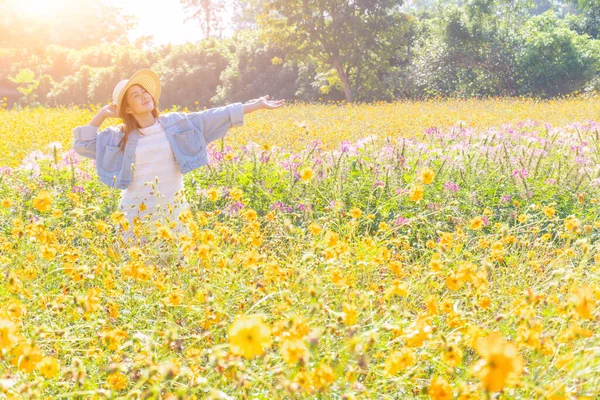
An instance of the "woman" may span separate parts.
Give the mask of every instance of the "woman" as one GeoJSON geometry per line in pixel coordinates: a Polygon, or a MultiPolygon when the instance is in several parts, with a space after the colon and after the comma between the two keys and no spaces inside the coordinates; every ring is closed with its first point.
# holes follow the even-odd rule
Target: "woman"
{"type": "MultiPolygon", "coordinates": [[[[123,229],[123,239],[130,240],[139,235],[133,229],[141,221],[157,222],[165,215],[168,229],[173,229],[175,234],[186,231],[178,217],[181,212],[189,207],[183,192],[183,175],[207,163],[206,146],[211,142],[223,137],[231,127],[243,125],[245,114],[261,109],[274,109],[284,105],[285,100],[270,101],[268,95],[243,103],[233,103],[226,106],[190,113],[174,112],[161,115],[158,109],[161,86],[158,77],[151,69],[141,69],[129,78],[118,83],[113,90],[113,102],[100,110],[88,125],[76,127],[73,131],[75,138],[73,149],[83,156],[95,159],[99,179],[109,186],[123,190],[118,207],[128,219],[119,223],[123,229]],[[105,119],[119,116],[124,123],[116,127],[109,127],[98,133],[98,129],[105,119]]],[[[142,236],[139,242],[144,243],[147,239],[142,236]]]]}

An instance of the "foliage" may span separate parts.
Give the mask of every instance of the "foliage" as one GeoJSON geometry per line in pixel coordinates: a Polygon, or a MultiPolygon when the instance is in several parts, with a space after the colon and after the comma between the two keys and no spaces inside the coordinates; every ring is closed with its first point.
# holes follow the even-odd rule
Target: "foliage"
{"type": "MultiPolygon", "coordinates": [[[[480,111],[505,109],[504,119],[485,129],[457,123],[456,102],[417,104],[406,112],[443,107],[437,121],[452,120],[447,126],[432,124],[417,134],[390,137],[382,126],[367,136],[364,124],[389,115],[388,104],[292,107],[291,114],[259,114],[219,143],[209,145],[210,164],[185,175],[185,195],[191,207],[178,216],[186,231],[176,236],[168,219],[130,221],[116,209],[121,194],[98,181],[93,161],[78,156],[70,147],[52,143],[39,152],[20,145],[26,157],[15,159],[17,166],[0,168],[0,266],[4,282],[0,287],[0,366],[6,374],[1,387],[6,396],[24,398],[73,397],[92,394],[106,397],[315,398],[519,398],[556,397],[597,398],[600,393],[597,322],[600,315],[600,152],[600,126],[579,113],[582,105],[573,98],[572,113],[557,113],[559,100],[544,103],[551,119],[567,115],[568,123],[553,127],[544,120],[508,119],[540,105],[482,103],[480,111]],[[271,137],[290,144],[318,124],[318,137],[296,148],[271,145],[271,137]],[[128,223],[149,240],[144,244],[123,242],[120,230],[128,223]],[[325,142],[333,133],[352,129],[360,135],[329,146],[325,142]],[[255,140],[233,149],[232,139],[258,126],[255,140]],[[303,128],[290,121],[290,117],[314,116],[303,128]]],[[[63,127],[89,118],[88,110],[61,110],[62,116],[46,123],[48,135],[57,140],[63,127]]],[[[45,118],[39,110],[0,110],[0,123],[17,118],[17,126],[29,126],[31,116],[45,118]]],[[[475,103],[467,103],[457,116],[471,118],[475,103]]]]}
{"type": "Polygon", "coordinates": [[[600,41],[591,39],[586,35],[581,35],[568,28],[565,22],[556,18],[552,11],[530,19],[524,26],[524,45],[516,60],[519,90],[521,94],[529,93],[535,90],[540,96],[551,97],[581,90],[589,80],[595,76],[599,70],[600,64],[600,41]]]}
{"type": "MultiPolygon", "coordinates": [[[[384,71],[391,59],[401,57],[406,47],[407,20],[398,10],[401,2],[385,0],[349,3],[341,0],[330,0],[320,3],[315,3],[300,1],[273,0],[265,5],[265,13],[258,17],[264,40],[281,48],[290,57],[296,57],[301,60],[309,56],[336,71],[343,86],[346,100],[350,102],[360,94],[357,90],[364,85],[368,87],[373,84],[374,74],[384,71]],[[384,69],[373,68],[381,65],[384,69]]],[[[365,90],[366,96],[372,95],[365,90]]]]}

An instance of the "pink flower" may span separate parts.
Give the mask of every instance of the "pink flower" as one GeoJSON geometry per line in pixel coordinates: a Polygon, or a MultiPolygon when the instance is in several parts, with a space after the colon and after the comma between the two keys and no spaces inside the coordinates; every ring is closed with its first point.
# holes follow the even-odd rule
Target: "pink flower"
{"type": "Polygon", "coordinates": [[[444,183],[444,187],[445,189],[453,192],[457,192],[460,188],[456,183],[449,181],[448,181],[444,183]]]}

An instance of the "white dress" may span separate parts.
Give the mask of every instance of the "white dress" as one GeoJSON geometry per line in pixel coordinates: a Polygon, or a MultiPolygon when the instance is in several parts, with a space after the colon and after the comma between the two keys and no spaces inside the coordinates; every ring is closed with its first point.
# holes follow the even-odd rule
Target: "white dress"
{"type": "Polygon", "coordinates": [[[150,225],[154,231],[154,222],[159,221],[164,224],[173,221],[177,224],[175,228],[170,228],[173,234],[186,233],[186,228],[178,218],[180,213],[189,207],[183,191],[183,175],[179,169],[163,126],[157,120],[153,126],[138,129],[141,133],[135,152],[135,166],[130,186],[122,191],[119,208],[127,217],[130,223],[129,231],[123,231],[123,239],[131,239],[135,238],[133,231],[133,220],[137,215],[143,222],[150,221],[150,225]],[[146,209],[140,212],[140,203],[145,203],[146,209]],[[168,209],[170,204],[172,212],[168,209]]]}

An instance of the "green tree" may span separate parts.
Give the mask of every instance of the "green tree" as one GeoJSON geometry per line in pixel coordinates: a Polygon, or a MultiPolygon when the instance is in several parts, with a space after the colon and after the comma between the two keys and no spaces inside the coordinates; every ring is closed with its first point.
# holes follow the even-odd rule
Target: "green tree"
{"type": "Polygon", "coordinates": [[[287,57],[296,57],[301,60],[311,56],[334,69],[343,85],[346,102],[353,102],[357,85],[363,73],[373,68],[378,69],[377,65],[393,57],[405,43],[405,28],[404,17],[400,10],[403,0],[366,0],[350,2],[346,0],[271,0],[265,4],[264,12],[259,17],[259,25],[263,33],[263,40],[283,49],[287,57]]]}
{"type": "Polygon", "coordinates": [[[8,79],[13,83],[17,84],[17,90],[24,95],[24,99],[26,104],[33,105],[36,98],[35,90],[39,85],[40,81],[37,79],[35,79],[35,74],[32,70],[28,69],[21,69],[18,74],[14,77],[9,76],[8,79]]]}
{"type": "Polygon", "coordinates": [[[258,16],[264,7],[264,4],[269,0],[235,0],[233,3],[233,24],[236,31],[239,31],[247,29],[258,29],[258,16]]]}
{"type": "Polygon", "coordinates": [[[186,20],[195,20],[199,22],[204,34],[205,39],[209,39],[216,31],[222,31],[223,27],[223,15],[225,8],[224,0],[180,0],[181,3],[186,11],[191,11],[191,16],[187,17],[186,20]]]}
{"type": "Polygon", "coordinates": [[[523,28],[524,44],[517,57],[517,71],[520,91],[527,94],[534,93],[542,97],[551,97],[567,94],[573,91],[582,89],[600,70],[600,40],[591,39],[587,34],[582,35],[570,29],[565,21],[558,18],[551,10],[527,21],[523,28]]]}

